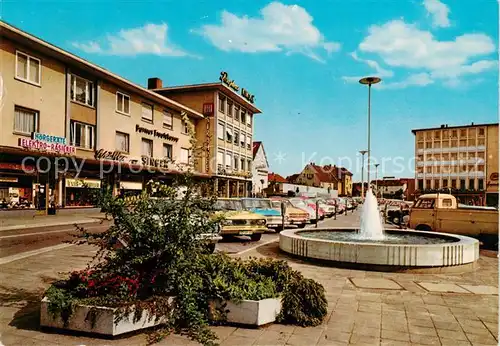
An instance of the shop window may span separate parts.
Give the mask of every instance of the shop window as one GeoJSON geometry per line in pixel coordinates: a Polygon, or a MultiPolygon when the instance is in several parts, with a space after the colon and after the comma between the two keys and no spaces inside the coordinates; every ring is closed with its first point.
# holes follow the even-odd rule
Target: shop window
{"type": "Polygon", "coordinates": [[[93,125],[83,123],[71,120],[70,127],[71,131],[70,132],[70,141],[73,146],[86,149],[93,149],[95,141],[95,126],[93,125]]]}
{"type": "Polygon", "coordinates": [[[478,179],[478,188],[479,190],[483,190],[484,188],[484,180],[482,179],[478,179]]]}
{"type": "Polygon", "coordinates": [[[141,144],[142,142],[141,148],[141,152],[143,156],[152,157],[153,155],[153,141],[148,139],[143,138],[141,144]]]}
{"type": "Polygon", "coordinates": [[[37,111],[31,110],[17,106],[15,106],[14,128],[14,132],[19,133],[30,135],[33,132],[37,132],[38,128],[39,117],[39,113],[37,111]]]}
{"type": "Polygon", "coordinates": [[[173,155],[173,146],[170,144],[164,143],[163,146],[163,154],[164,158],[172,159],[173,155]]]}
{"type": "Polygon", "coordinates": [[[16,78],[36,85],[40,85],[41,75],[41,63],[40,59],[31,56],[22,52],[16,50],[16,78]]]}
{"type": "Polygon", "coordinates": [[[239,145],[240,138],[239,133],[238,129],[237,131],[236,129],[234,132],[234,145],[239,145]]]}
{"type": "Polygon", "coordinates": [[[184,164],[188,164],[189,162],[189,157],[190,157],[189,153],[189,149],[183,148],[181,148],[180,155],[180,162],[184,164]]]}
{"type": "Polygon", "coordinates": [[[233,102],[229,100],[227,102],[227,115],[230,117],[234,116],[233,115],[233,102]]]}
{"type": "Polygon", "coordinates": [[[163,115],[163,128],[165,128],[171,130],[173,129],[173,114],[170,112],[166,110],[164,110],[163,115]]]}
{"type": "Polygon", "coordinates": [[[188,134],[189,132],[189,125],[188,121],[183,120],[182,123],[182,133],[184,134],[188,134]]]}
{"type": "Polygon", "coordinates": [[[128,115],[130,114],[130,97],[127,95],[117,91],[116,96],[116,108],[117,112],[122,113],[128,115]]]}
{"type": "Polygon", "coordinates": [[[225,113],[226,99],[224,96],[220,95],[219,96],[219,110],[221,113],[225,113]]]}
{"type": "Polygon", "coordinates": [[[94,106],[94,94],[95,90],[94,87],[94,83],[90,81],[75,75],[71,75],[71,100],[92,107],[94,106]]]}
{"type": "Polygon", "coordinates": [[[141,119],[144,121],[152,123],[153,121],[153,105],[148,104],[146,103],[142,103],[141,119]]]}
{"type": "Polygon", "coordinates": [[[129,134],[117,131],[115,136],[115,140],[116,150],[126,153],[129,153],[129,134]]]}
{"type": "Polygon", "coordinates": [[[218,122],[217,132],[218,136],[218,138],[224,140],[224,123],[218,122]]]}

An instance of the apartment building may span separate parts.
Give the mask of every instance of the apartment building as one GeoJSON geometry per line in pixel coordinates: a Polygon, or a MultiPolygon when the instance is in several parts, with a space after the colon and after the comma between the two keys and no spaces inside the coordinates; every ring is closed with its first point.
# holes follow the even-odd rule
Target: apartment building
{"type": "Polygon", "coordinates": [[[43,208],[50,202],[58,206],[84,206],[90,204],[89,189],[97,189],[108,183],[116,193],[132,194],[141,191],[145,182],[152,178],[168,180],[181,171],[190,168],[191,130],[205,118],[202,114],[173,100],[140,86],[6,23],[0,21],[0,111],[0,199],[16,199],[43,208]]]}
{"type": "Polygon", "coordinates": [[[205,118],[197,123],[196,128],[197,142],[202,145],[201,154],[196,166],[198,171],[215,177],[215,189],[220,197],[238,197],[249,196],[252,191],[253,131],[254,115],[262,112],[254,104],[254,96],[245,89],[238,86],[233,80],[229,80],[227,72],[221,72],[219,82],[181,86],[164,86],[159,78],[151,78],[148,82],[148,88],[160,94],[168,97],[203,114],[205,118]]]}
{"type": "Polygon", "coordinates": [[[438,191],[451,193],[457,197],[461,203],[479,205],[498,205],[498,156],[499,138],[498,123],[486,124],[472,124],[462,126],[453,126],[443,125],[435,128],[415,129],[411,131],[415,136],[416,175],[415,180],[416,187],[419,193],[432,192],[438,191]]]}

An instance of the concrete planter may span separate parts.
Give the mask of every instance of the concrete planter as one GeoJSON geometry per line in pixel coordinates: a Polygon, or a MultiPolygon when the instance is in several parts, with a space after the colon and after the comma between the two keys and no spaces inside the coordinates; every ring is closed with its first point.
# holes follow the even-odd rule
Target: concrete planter
{"type": "MultiPolygon", "coordinates": [[[[268,298],[270,299],[257,300],[243,300],[239,303],[235,303],[230,301],[226,302],[225,310],[227,311],[227,322],[232,323],[245,325],[260,326],[274,322],[281,310],[281,298],[268,298]]],[[[223,303],[219,302],[211,302],[217,307],[221,307],[223,303]]]]}
{"type": "Polygon", "coordinates": [[[143,311],[142,315],[138,321],[134,322],[134,313],[132,312],[118,321],[115,320],[119,314],[116,308],[90,306],[82,305],[76,306],[73,313],[69,319],[67,327],[65,327],[61,316],[54,316],[48,311],[49,302],[48,298],[44,297],[41,302],[40,323],[41,327],[49,327],[76,331],[100,334],[110,336],[114,336],[138,330],[155,326],[165,322],[165,318],[155,321],[155,316],[150,316],[147,311],[143,311]],[[91,318],[92,314],[95,319],[91,318]]]}

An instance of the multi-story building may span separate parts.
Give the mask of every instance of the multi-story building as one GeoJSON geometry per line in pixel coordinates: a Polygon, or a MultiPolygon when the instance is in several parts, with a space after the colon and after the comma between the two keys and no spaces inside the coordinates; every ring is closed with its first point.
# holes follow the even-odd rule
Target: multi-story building
{"type": "Polygon", "coordinates": [[[43,207],[50,201],[59,206],[80,206],[90,204],[87,194],[89,189],[99,188],[104,184],[110,184],[116,193],[131,193],[142,190],[144,183],[153,177],[166,180],[190,166],[191,135],[189,129],[205,119],[201,113],[173,100],[140,86],[6,23],[0,21],[0,199],[16,198],[43,207]]]}
{"type": "Polygon", "coordinates": [[[458,198],[461,203],[481,205],[498,205],[498,167],[499,127],[498,123],[488,124],[472,124],[462,126],[454,126],[442,125],[436,128],[417,129],[411,130],[415,137],[416,176],[415,183],[419,193],[435,191],[450,192],[458,198]]]}
{"type": "Polygon", "coordinates": [[[252,175],[252,195],[255,196],[263,197],[268,186],[269,166],[263,143],[259,141],[255,141],[257,142],[253,142],[253,152],[252,175]]]}
{"type": "Polygon", "coordinates": [[[252,148],[254,115],[262,112],[254,104],[254,97],[244,88],[240,88],[233,80],[229,80],[226,72],[222,72],[218,82],[181,86],[163,86],[160,78],[150,78],[147,87],[161,95],[166,96],[203,114],[205,118],[197,123],[196,132],[198,143],[202,144],[203,149],[197,164],[197,171],[215,176],[216,190],[219,196],[230,197],[237,197],[248,196],[252,191],[252,169],[253,153],[252,148]]]}
{"type": "Polygon", "coordinates": [[[320,166],[313,163],[309,163],[304,168],[301,173],[293,175],[287,178],[288,182],[323,188],[333,191],[333,190],[338,191],[338,196],[352,196],[352,173],[344,167],[339,167],[335,165],[328,165],[320,166]]]}

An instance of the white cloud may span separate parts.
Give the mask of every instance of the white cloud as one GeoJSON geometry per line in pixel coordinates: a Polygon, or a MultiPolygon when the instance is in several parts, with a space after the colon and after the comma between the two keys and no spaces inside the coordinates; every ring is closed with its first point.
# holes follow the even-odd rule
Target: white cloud
{"type": "Polygon", "coordinates": [[[384,89],[401,89],[412,86],[417,86],[421,87],[429,85],[434,83],[434,82],[430,75],[425,72],[420,73],[410,74],[407,78],[403,80],[398,82],[380,83],[377,87],[384,89]]]}
{"type": "Polygon", "coordinates": [[[445,4],[438,0],[423,0],[423,4],[428,14],[432,17],[433,25],[437,27],[450,27],[450,22],[448,16],[450,11],[449,7],[445,4]]]}
{"type": "Polygon", "coordinates": [[[358,56],[356,52],[353,52],[350,54],[353,59],[359,62],[362,62],[374,69],[375,73],[378,77],[391,77],[394,75],[393,71],[387,70],[381,67],[378,62],[374,61],[376,60],[363,59],[359,57],[358,56]]]}
{"type": "Polygon", "coordinates": [[[302,7],[295,5],[285,5],[279,2],[272,2],[260,10],[261,17],[252,18],[245,16],[240,17],[227,11],[222,12],[220,25],[204,25],[199,32],[204,36],[215,46],[224,51],[237,51],[249,53],[270,52],[302,53],[316,60],[322,60],[316,52],[319,49],[324,49],[328,54],[340,50],[340,44],[335,42],[327,42],[319,30],[313,24],[313,17],[302,7]]]}
{"type": "Polygon", "coordinates": [[[148,54],[164,56],[185,56],[189,55],[188,53],[170,43],[168,39],[168,27],[166,23],[160,24],[146,24],[141,27],[121,30],[116,34],[108,34],[103,40],[95,40],[87,42],[74,42],[73,46],[87,53],[94,53],[110,55],[130,56],[142,54],[148,54]]]}

